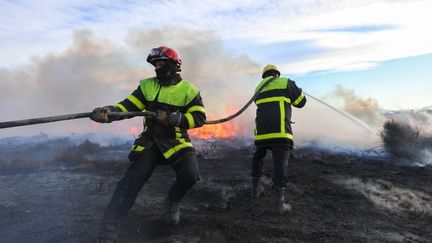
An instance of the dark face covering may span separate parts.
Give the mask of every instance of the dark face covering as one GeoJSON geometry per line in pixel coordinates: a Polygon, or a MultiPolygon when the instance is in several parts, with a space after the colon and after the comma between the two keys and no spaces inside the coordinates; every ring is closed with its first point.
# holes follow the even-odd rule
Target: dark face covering
{"type": "Polygon", "coordinates": [[[160,84],[163,86],[170,85],[178,83],[181,79],[179,75],[177,73],[177,68],[175,63],[173,62],[168,61],[160,67],[156,69],[155,68],[156,75],[160,84]]]}

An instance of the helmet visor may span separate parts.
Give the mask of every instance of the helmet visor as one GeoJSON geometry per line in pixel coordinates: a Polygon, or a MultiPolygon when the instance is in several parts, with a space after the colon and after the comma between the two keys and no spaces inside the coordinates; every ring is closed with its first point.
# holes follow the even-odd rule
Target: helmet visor
{"type": "Polygon", "coordinates": [[[169,59],[163,54],[165,53],[157,48],[152,48],[154,49],[151,49],[147,58],[147,62],[151,63],[153,60],[160,59],[169,59]]]}
{"type": "Polygon", "coordinates": [[[154,48],[150,50],[149,56],[155,56],[153,57],[160,56],[162,55],[162,50],[161,52],[158,48],[154,48]]]}

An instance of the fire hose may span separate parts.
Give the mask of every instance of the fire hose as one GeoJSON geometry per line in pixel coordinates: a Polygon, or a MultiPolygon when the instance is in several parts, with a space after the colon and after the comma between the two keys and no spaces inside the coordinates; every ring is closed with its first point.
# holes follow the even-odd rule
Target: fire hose
{"type": "MultiPolygon", "coordinates": [[[[56,116],[36,118],[31,119],[19,120],[4,122],[0,122],[0,129],[21,126],[53,122],[76,119],[85,118],[89,118],[92,112],[86,112],[84,113],[79,113],[56,116]]],[[[271,78],[264,83],[259,87],[255,93],[251,98],[240,110],[233,114],[227,117],[215,120],[206,121],[205,124],[209,125],[221,123],[231,120],[238,116],[246,110],[257,97],[263,89],[276,78],[271,78]]],[[[373,131],[368,125],[356,118],[316,98],[310,95],[303,91],[304,94],[313,99],[337,112],[341,114],[347,118],[353,121],[367,130],[373,133],[373,131]]],[[[157,113],[150,111],[143,111],[139,112],[112,112],[108,114],[112,118],[130,118],[138,116],[155,117],[157,113]]]]}
{"type": "MultiPolygon", "coordinates": [[[[47,117],[35,118],[22,120],[18,120],[5,122],[0,122],[0,129],[20,126],[24,126],[45,123],[85,118],[89,118],[93,112],[85,112],[83,113],[78,113],[47,117]]],[[[272,78],[265,82],[257,91],[254,95],[239,111],[234,114],[222,119],[207,121],[206,122],[207,125],[222,123],[233,119],[245,111],[262,90],[275,78],[272,78]]],[[[115,118],[130,118],[138,116],[155,117],[157,113],[150,111],[142,111],[140,112],[110,112],[108,117],[115,118]]]]}
{"type": "MultiPolygon", "coordinates": [[[[87,112],[83,113],[78,113],[55,116],[37,118],[21,120],[10,121],[6,122],[0,122],[0,129],[13,127],[30,125],[37,124],[55,122],[60,121],[77,119],[84,118],[89,118],[93,112],[87,112]]],[[[143,116],[152,117],[156,116],[156,112],[145,111],[140,112],[112,112],[108,115],[112,118],[128,117],[143,116]]]]}
{"type": "Polygon", "coordinates": [[[257,97],[263,89],[275,79],[275,77],[272,78],[268,80],[260,87],[259,88],[251,98],[240,110],[233,114],[225,118],[214,120],[206,121],[205,125],[206,124],[216,124],[225,122],[233,119],[238,116],[246,110],[250,105],[257,97]]]}

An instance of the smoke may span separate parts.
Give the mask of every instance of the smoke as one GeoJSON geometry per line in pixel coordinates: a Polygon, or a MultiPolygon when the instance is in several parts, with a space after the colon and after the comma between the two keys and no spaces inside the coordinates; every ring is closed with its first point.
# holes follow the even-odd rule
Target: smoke
{"type": "Polygon", "coordinates": [[[381,114],[379,105],[377,100],[370,97],[366,98],[362,98],[355,94],[354,90],[348,90],[340,86],[336,86],[336,90],[327,98],[334,101],[332,102],[340,102],[341,109],[354,116],[361,120],[370,126],[375,129],[379,129],[385,121],[385,117],[381,114]]]}
{"type": "Polygon", "coordinates": [[[137,78],[139,69],[135,66],[127,64],[127,54],[122,49],[107,41],[95,39],[89,31],[82,30],[75,32],[73,46],[59,54],[53,54],[43,57],[34,57],[30,66],[14,71],[3,71],[8,79],[2,81],[2,86],[6,83],[2,90],[1,103],[5,98],[17,105],[19,109],[16,113],[33,115],[34,114],[71,111],[83,109],[91,107],[90,101],[94,103],[101,103],[109,101],[110,97],[119,95],[117,91],[128,78],[137,78]]]}
{"type": "Polygon", "coordinates": [[[329,95],[321,100],[338,110],[345,112],[367,125],[360,124],[346,116],[309,97],[306,106],[300,110],[293,108],[293,130],[297,135],[296,140],[301,145],[317,145],[329,148],[336,147],[342,147],[354,149],[370,149],[376,147],[379,143],[378,133],[385,119],[380,113],[377,101],[371,98],[364,99],[356,95],[353,91],[347,90],[337,85],[335,90],[329,95]]]}
{"type": "MultiPolygon", "coordinates": [[[[258,82],[261,66],[252,60],[246,55],[238,56],[234,55],[232,51],[226,48],[223,43],[213,31],[191,30],[180,27],[172,28],[172,27],[166,29],[149,31],[138,30],[132,31],[128,38],[128,43],[138,51],[144,52],[145,56],[150,48],[159,45],[154,43],[163,43],[168,46],[172,46],[180,52],[182,60],[182,73],[183,78],[188,80],[195,84],[200,88],[203,99],[208,115],[212,119],[217,119],[237,110],[252,97],[256,82],[258,82]],[[157,42],[153,41],[156,37],[157,42]]],[[[235,123],[243,123],[236,119],[235,123]]]]}
{"type": "Polygon", "coordinates": [[[432,136],[432,111],[430,110],[404,110],[396,112],[391,112],[387,114],[386,115],[387,118],[401,123],[409,125],[410,127],[414,127],[419,129],[423,135],[430,136],[432,136]]]}
{"type": "MultiPolygon", "coordinates": [[[[96,37],[88,30],[79,30],[74,33],[72,45],[62,52],[32,59],[31,65],[13,70],[1,70],[1,86],[0,107],[3,112],[2,121],[89,111],[98,106],[114,104],[128,96],[137,86],[140,79],[154,76],[153,67],[145,61],[149,50],[160,45],[169,46],[179,51],[183,62],[181,75],[200,88],[209,119],[217,119],[232,114],[239,109],[250,99],[260,79],[261,66],[245,55],[238,56],[224,46],[220,38],[212,31],[188,29],[175,26],[168,26],[154,30],[131,29],[124,43],[115,43],[96,37]]],[[[296,123],[293,128],[298,144],[313,143],[336,146],[371,147],[375,137],[354,123],[309,98],[308,104],[300,112],[294,111],[293,119],[296,123]]],[[[33,135],[41,132],[58,135],[92,132],[131,137],[141,130],[142,118],[134,118],[129,120],[107,124],[97,124],[86,119],[8,129],[2,130],[2,135],[33,135]]],[[[239,135],[252,140],[254,123],[255,108],[253,104],[246,112],[232,121],[239,135]]],[[[356,115],[366,115],[368,107],[363,104],[363,109],[359,104],[356,115]]],[[[352,99],[347,107],[354,111],[352,103],[361,101],[353,96],[346,99],[352,99]]]]}
{"type": "Polygon", "coordinates": [[[341,185],[348,189],[356,191],[364,196],[377,206],[396,212],[401,212],[408,211],[423,214],[432,214],[432,204],[431,202],[432,198],[430,195],[423,192],[408,188],[404,188],[393,185],[391,182],[377,179],[371,179],[363,180],[358,178],[340,177],[335,177],[332,181],[336,184],[341,185]]]}
{"type": "MultiPolygon", "coordinates": [[[[213,31],[188,29],[176,26],[167,26],[163,28],[150,30],[132,29],[123,43],[116,43],[94,36],[89,30],[78,30],[74,32],[72,44],[62,52],[39,57],[32,57],[30,65],[11,69],[0,69],[0,97],[1,121],[13,120],[91,111],[95,107],[118,103],[129,95],[137,86],[140,79],[154,76],[153,67],[145,61],[149,50],[160,45],[169,46],[179,51],[183,62],[181,76],[200,88],[206,110],[210,120],[221,118],[234,113],[250,99],[260,79],[261,65],[252,60],[246,55],[238,55],[224,45],[222,40],[213,31]]],[[[375,146],[378,141],[378,130],[384,120],[379,111],[377,102],[371,98],[361,99],[352,92],[338,86],[332,97],[343,102],[337,107],[362,120],[377,130],[376,134],[372,134],[357,124],[315,101],[309,99],[306,107],[300,110],[293,108],[293,130],[297,144],[318,144],[326,146],[346,146],[368,148],[375,146]]],[[[137,136],[142,126],[142,118],[135,118],[108,124],[98,124],[85,119],[6,129],[1,130],[1,136],[46,134],[53,135],[63,135],[87,133],[107,134],[131,138],[137,136]]],[[[237,134],[252,140],[254,123],[255,108],[253,104],[246,112],[232,121],[237,129],[237,134]]]]}
{"type": "Polygon", "coordinates": [[[308,99],[307,106],[300,110],[293,109],[293,122],[296,123],[292,125],[295,139],[295,142],[299,145],[311,145],[329,148],[340,147],[355,149],[369,149],[377,145],[378,140],[378,136],[356,123],[337,112],[327,107],[312,99],[308,99]]]}
{"type": "MultiPolygon", "coordinates": [[[[212,31],[194,30],[170,26],[164,28],[151,30],[132,29],[124,43],[115,43],[96,37],[88,30],[79,30],[74,33],[72,45],[61,53],[55,53],[45,56],[32,58],[30,65],[12,70],[0,69],[0,107],[2,111],[1,121],[3,121],[90,111],[95,107],[117,103],[129,95],[138,85],[140,79],[154,76],[153,66],[145,62],[149,50],[160,45],[167,45],[178,50],[182,58],[182,77],[197,85],[201,89],[206,109],[211,117],[218,118],[225,115],[225,109],[236,109],[238,104],[244,103],[251,94],[258,75],[260,67],[246,56],[237,56],[223,46],[222,42],[212,31]]],[[[85,119],[2,130],[1,135],[32,135],[44,132],[57,135],[74,133],[99,132],[133,136],[129,127],[141,127],[142,120],[138,117],[127,121],[118,122],[111,124],[97,124],[85,119]]]]}

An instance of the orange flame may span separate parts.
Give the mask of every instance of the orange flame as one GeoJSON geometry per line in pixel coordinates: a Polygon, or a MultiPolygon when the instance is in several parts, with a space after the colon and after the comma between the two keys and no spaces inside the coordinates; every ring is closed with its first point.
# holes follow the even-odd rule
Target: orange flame
{"type": "Polygon", "coordinates": [[[137,135],[139,133],[139,129],[137,127],[133,126],[132,125],[129,129],[129,134],[132,135],[137,135]]]}
{"type": "Polygon", "coordinates": [[[238,130],[238,127],[234,124],[230,122],[226,122],[224,123],[217,124],[211,125],[206,125],[200,128],[199,128],[188,130],[188,134],[192,137],[204,139],[215,138],[220,138],[224,139],[233,137],[237,134],[238,130]]]}
{"type": "MultiPolygon", "coordinates": [[[[221,139],[233,138],[243,132],[241,127],[231,121],[226,122],[212,125],[206,125],[202,127],[188,130],[189,136],[196,138],[204,139],[208,139],[212,138],[221,139]]],[[[224,107],[224,115],[217,115],[218,118],[233,114],[237,111],[236,108],[228,107],[224,107]]],[[[140,131],[138,127],[134,126],[130,126],[128,131],[128,135],[138,135],[140,131]]],[[[209,118],[208,118],[208,120],[214,120],[209,118]]]]}
{"type": "MultiPolygon", "coordinates": [[[[239,127],[231,121],[226,122],[212,125],[206,125],[202,127],[194,129],[188,130],[188,134],[192,137],[204,139],[215,138],[223,139],[235,137],[239,132],[239,127]]],[[[224,110],[225,115],[221,116],[223,117],[236,113],[236,109],[232,107],[225,107],[224,110]]],[[[214,119],[210,119],[208,120],[212,120],[214,119]]]]}

